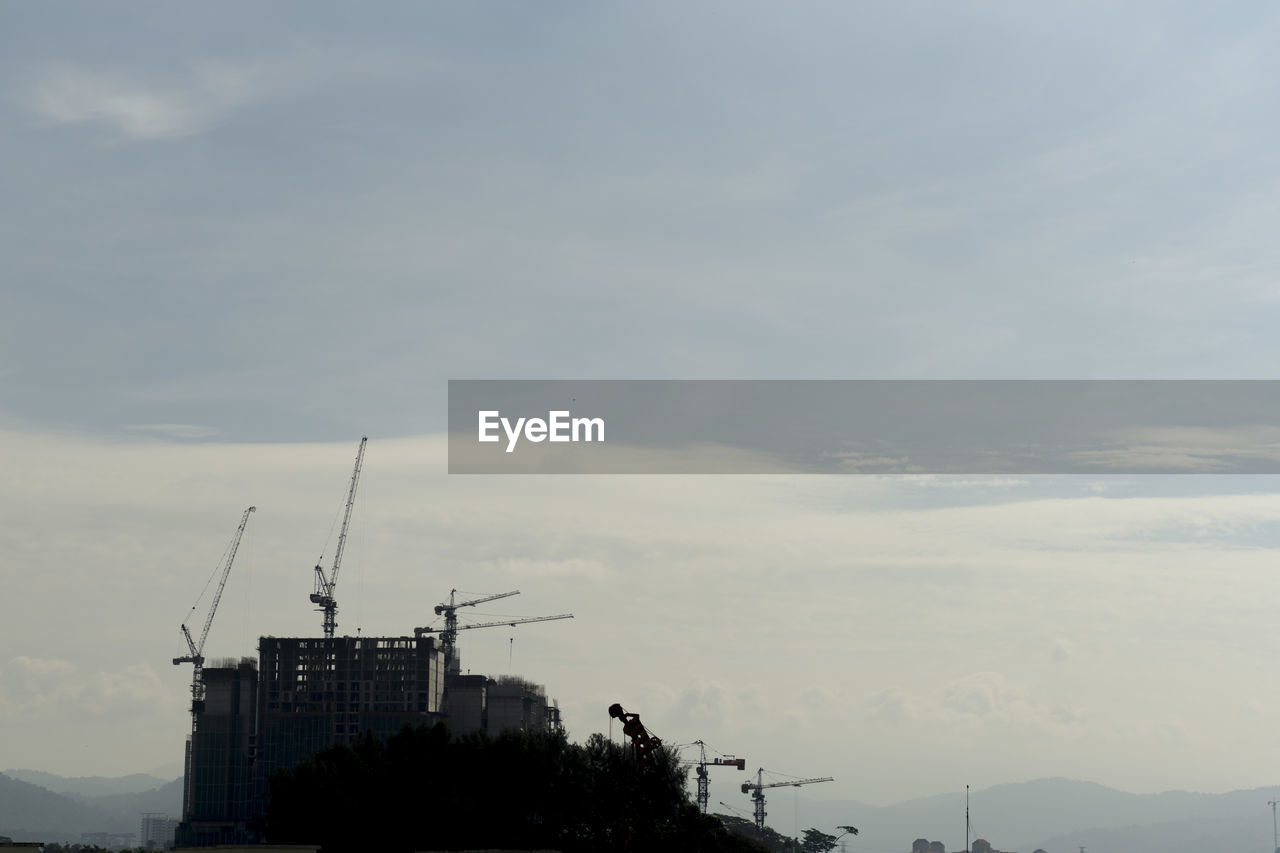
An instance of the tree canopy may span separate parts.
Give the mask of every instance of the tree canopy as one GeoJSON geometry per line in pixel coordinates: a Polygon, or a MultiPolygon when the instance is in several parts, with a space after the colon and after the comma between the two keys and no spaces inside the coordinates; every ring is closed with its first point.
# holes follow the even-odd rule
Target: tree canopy
{"type": "Polygon", "coordinates": [[[324,853],[398,853],[425,849],[546,848],[575,853],[602,851],[690,851],[759,853],[761,846],[728,832],[718,818],[701,814],[685,789],[685,772],[674,752],[662,746],[642,767],[627,748],[596,734],[581,745],[569,743],[561,733],[506,732],[494,738],[479,733],[454,740],[443,726],[408,728],[384,742],[369,734],[352,745],[331,746],[291,770],[273,776],[264,832],[271,843],[320,843],[324,853]]]}

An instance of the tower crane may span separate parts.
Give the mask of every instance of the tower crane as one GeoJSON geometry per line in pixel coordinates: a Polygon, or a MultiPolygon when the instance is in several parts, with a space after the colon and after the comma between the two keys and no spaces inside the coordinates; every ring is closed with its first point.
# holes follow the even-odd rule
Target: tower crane
{"type": "MultiPolygon", "coordinates": [[[[203,710],[204,696],[204,685],[202,675],[204,661],[203,650],[212,622],[223,592],[244,531],[251,513],[256,510],[256,506],[250,506],[244,512],[227,551],[218,586],[207,615],[198,642],[194,640],[185,622],[180,627],[189,649],[189,654],[173,658],[172,663],[176,665],[189,662],[193,664],[192,700],[192,728],[194,733],[198,711],[203,710]]],[[[199,600],[190,613],[194,613],[199,600]]]]}
{"type": "Polygon", "coordinates": [[[693,742],[700,747],[700,759],[696,765],[697,787],[697,801],[704,815],[707,811],[709,799],[709,778],[707,770],[708,766],[733,766],[740,770],[745,770],[745,759],[728,755],[720,756],[708,762],[706,755],[706,744],[701,740],[693,742]]]}
{"type": "Polygon", "coordinates": [[[823,777],[802,779],[770,783],[763,783],[763,768],[758,768],[757,783],[744,782],[741,787],[742,793],[750,793],[754,804],[754,814],[757,830],[763,833],[766,814],[764,789],[791,786],[797,787],[808,784],[833,781],[833,777],[823,777]]]}
{"type": "Polygon", "coordinates": [[[456,602],[457,589],[452,589],[450,595],[449,602],[436,605],[433,610],[437,616],[444,615],[446,625],[442,628],[424,627],[414,629],[415,638],[434,633],[440,634],[446,665],[446,675],[457,675],[460,671],[460,661],[456,652],[456,642],[457,632],[461,630],[513,625],[573,618],[573,614],[562,614],[501,620],[458,626],[456,612],[458,608],[471,606],[520,594],[518,590],[490,595],[463,602],[456,602]]]}
{"type": "Polygon", "coordinates": [[[331,569],[326,573],[322,565],[323,553],[315,566],[315,584],[314,591],[310,596],[310,602],[319,605],[316,610],[323,613],[323,631],[326,639],[333,638],[336,625],[336,616],[337,604],[334,594],[347,534],[355,499],[367,437],[362,437],[359,445],[348,493],[343,520],[333,558],[331,569]]]}

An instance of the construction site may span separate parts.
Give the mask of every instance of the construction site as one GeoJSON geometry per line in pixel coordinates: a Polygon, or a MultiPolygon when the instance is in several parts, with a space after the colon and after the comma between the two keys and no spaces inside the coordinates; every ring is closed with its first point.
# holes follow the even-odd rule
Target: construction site
{"type": "MultiPolygon", "coordinates": [[[[401,636],[342,636],[337,634],[337,585],[368,439],[361,439],[346,493],[341,526],[331,561],[317,560],[309,602],[322,617],[319,637],[261,636],[256,657],[205,659],[204,646],[242,538],[255,507],[245,509],[229,545],[201,595],[214,589],[198,639],[184,621],[180,628],[189,650],[172,662],[192,665],[190,734],[186,741],[182,817],[173,839],[177,847],[261,844],[273,774],[297,767],[321,751],[371,736],[385,742],[407,727],[445,725],[453,738],[475,733],[564,732],[559,708],[540,683],[513,675],[495,677],[463,671],[457,637],[465,630],[572,619],[571,613],[498,619],[459,624],[458,611],[519,595],[518,590],[460,598],[456,589],[432,609],[440,624],[415,628],[401,636]]],[[[706,744],[695,740],[700,758],[682,763],[696,772],[696,809],[705,815],[709,805],[709,768],[720,766],[745,771],[745,759],[722,754],[709,758],[706,744]]],[[[761,768],[753,781],[741,782],[741,792],[749,795],[754,809],[749,819],[759,834],[765,831],[765,790],[834,781],[828,777],[767,781],[761,768]]],[[[620,721],[636,762],[642,768],[663,743],[643,727],[638,716],[614,704],[609,717],[620,721]]],[[[188,622],[202,603],[198,598],[188,622]]]]}
{"type": "Polygon", "coordinates": [[[463,630],[573,618],[571,613],[459,624],[457,610],[520,594],[515,590],[459,601],[456,589],[433,610],[443,626],[417,627],[402,637],[337,636],[337,585],[367,440],[361,440],[349,484],[341,529],[330,565],[317,562],[310,602],[323,617],[320,637],[260,637],[257,658],[205,660],[204,646],[243,535],[255,507],[246,508],[219,568],[217,585],[198,639],[185,623],[181,626],[189,653],[172,659],[174,664],[192,663],[191,731],[186,744],[182,818],[174,842],[181,847],[261,842],[260,823],[274,772],[293,767],[326,747],[352,742],[368,732],[384,740],[407,726],[445,724],[455,736],[476,732],[495,734],[508,730],[543,731],[561,728],[559,709],[540,684],[517,676],[493,677],[462,673],[456,636],[463,630]]]}

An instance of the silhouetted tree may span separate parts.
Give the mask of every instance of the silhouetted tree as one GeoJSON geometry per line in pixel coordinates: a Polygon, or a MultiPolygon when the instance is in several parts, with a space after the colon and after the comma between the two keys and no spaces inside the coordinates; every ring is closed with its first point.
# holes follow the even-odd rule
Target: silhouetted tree
{"type": "Polygon", "coordinates": [[[377,849],[378,853],[408,853],[415,850],[499,847],[560,849],[568,853],[623,850],[639,853],[664,850],[742,851],[755,849],[729,833],[717,818],[702,815],[685,792],[685,772],[673,750],[658,749],[642,768],[627,748],[594,734],[583,746],[570,744],[562,734],[505,732],[493,739],[481,732],[455,740],[442,725],[407,729],[383,742],[369,733],[352,745],[333,746],[273,778],[265,827],[269,842],[320,843],[325,853],[353,853],[377,849]]]}
{"type": "Polygon", "coordinates": [[[824,833],[814,828],[810,828],[803,831],[803,838],[799,846],[800,853],[826,853],[834,848],[837,842],[835,836],[824,833]]]}
{"type": "Polygon", "coordinates": [[[766,825],[762,834],[756,827],[754,821],[734,816],[716,815],[728,830],[753,845],[752,849],[769,851],[769,853],[793,853],[797,844],[796,839],[782,835],[766,825]]]}

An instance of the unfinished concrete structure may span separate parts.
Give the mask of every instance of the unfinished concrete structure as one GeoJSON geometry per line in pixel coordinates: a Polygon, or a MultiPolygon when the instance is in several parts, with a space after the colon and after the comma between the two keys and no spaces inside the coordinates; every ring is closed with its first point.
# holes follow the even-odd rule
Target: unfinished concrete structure
{"type": "Polygon", "coordinates": [[[276,769],[289,768],[327,746],[350,742],[368,730],[384,740],[407,725],[430,724],[443,720],[444,677],[438,649],[433,638],[295,638],[264,637],[259,642],[261,673],[257,767],[266,780],[276,769]]]}
{"type": "Polygon", "coordinates": [[[298,638],[263,637],[259,641],[259,659],[204,669],[205,699],[195,710],[195,724],[188,748],[183,821],[176,836],[181,846],[248,843],[259,840],[256,825],[265,805],[271,774],[293,766],[326,747],[351,741],[367,730],[384,739],[407,725],[434,723],[443,720],[443,666],[433,638],[384,637],[298,638]]]}
{"type": "Polygon", "coordinates": [[[188,742],[183,821],[175,839],[180,846],[251,843],[260,840],[256,824],[264,809],[272,773],[292,767],[324,748],[353,741],[368,731],[385,740],[408,725],[448,723],[454,734],[559,728],[558,709],[549,706],[543,687],[516,677],[446,676],[444,658],[437,640],[429,636],[399,637],[280,638],[260,637],[258,660],[225,661],[203,670],[204,699],[195,709],[193,733],[188,742]]]}
{"type": "Polygon", "coordinates": [[[221,844],[248,841],[248,822],[256,812],[251,766],[256,735],[255,722],[257,710],[258,674],[256,663],[251,657],[238,661],[230,659],[202,668],[203,700],[196,701],[193,710],[193,731],[186,744],[186,768],[184,778],[183,821],[176,834],[177,843],[221,844]]]}
{"type": "Polygon", "coordinates": [[[446,706],[447,723],[454,736],[481,731],[494,734],[512,730],[537,731],[560,730],[562,726],[558,707],[547,699],[544,687],[517,676],[500,676],[495,679],[485,675],[447,675],[446,706]]]}

